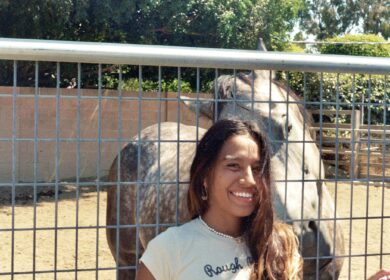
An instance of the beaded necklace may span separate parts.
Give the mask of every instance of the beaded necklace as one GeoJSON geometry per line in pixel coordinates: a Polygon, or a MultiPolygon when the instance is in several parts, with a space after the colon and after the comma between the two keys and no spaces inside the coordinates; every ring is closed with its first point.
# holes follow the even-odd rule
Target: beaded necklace
{"type": "Polygon", "coordinates": [[[216,230],[208,225],[202,218],[203,217],[199,216],[199,219],[202,224],[211,232],[217,235],[228,239],[233,240],[239,243],[243,242],[244,240],[244,235],[238,237],[234,237],[230,235],[225,234],[216,230]]]}

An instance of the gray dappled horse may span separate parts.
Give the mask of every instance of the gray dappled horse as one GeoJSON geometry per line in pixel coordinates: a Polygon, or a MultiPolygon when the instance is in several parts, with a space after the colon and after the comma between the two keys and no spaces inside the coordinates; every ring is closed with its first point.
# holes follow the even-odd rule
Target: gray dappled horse
{"type": "MultiPolygon", "coordinates": [[[[333,202],[324,183],[324,170],[318,149],[310,136],[308,125],[310,117],[305,114],[304,109],[297,104],[298,99],[270,77],[270,71],[256,71],[249,75],[221,76],[218,80],[218,103],[213,100],[191,100],[187,99],[183,102],[192,109],[198,109],[201,114],[212,119],[215,115],[219,119],[232,117],[255,120],[261,129],[267,132],[270,139],[272,154],[271,162],[273,177],[275,181],[274,204],[278,217],[291,223],[295,232],[302,241],[302,255],[307,258],[304,262],[304,279],[329,279],[338,278],[342,263],[342,258],[334,258],[344,254],[342,231],[338,223],[334,221],[335,214],[333,202]]],[[[156,234],[156,222],[162,225],[159,230],[163,229],[165,224],[173,224],[177,222],[184,222],[189,219],[186,207],[186,193],[188,186],[190,165],[194,156],[196,135],[201,136],[205,129],[180,124],[180,135],[178,136],[178,123],[163,123],[145,128],[135,140],[122,149],[119,164],[115,158],[109,173],[109,181],[133,182],[133,184],[121,183],[119,194],[117,184],[108,187],[107,208],[107,237],[109,246],[118,266],[135,266],[135,252],[140,252],[156,234]],[[122,226],[119,232],[114,228],[118,225],[122,226]],[[120,208],[118,213],[117,204],[118,196],[120,208]],[[120,166],[120,178],[118,178],[118,166],[120,166]],[[143,226],[136,230],[135,224],[143,226]]],[[[132,279],[135,270],[125,269],[119,271],[119,279],[132,279]]]]}

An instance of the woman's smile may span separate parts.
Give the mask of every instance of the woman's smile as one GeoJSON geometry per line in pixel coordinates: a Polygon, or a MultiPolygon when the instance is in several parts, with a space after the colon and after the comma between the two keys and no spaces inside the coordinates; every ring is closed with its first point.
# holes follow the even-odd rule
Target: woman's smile
{"type": "Polygon", "coordinates": [[[229,192],[236,197],[243,198],[248,201],[253,201],[253,198],[256,196],[252,193],[246,192],[229,192]]]}

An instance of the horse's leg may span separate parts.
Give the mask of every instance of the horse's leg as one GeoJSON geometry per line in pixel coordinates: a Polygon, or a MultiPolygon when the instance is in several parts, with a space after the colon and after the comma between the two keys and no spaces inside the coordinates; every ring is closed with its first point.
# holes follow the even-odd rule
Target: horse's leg
{"type": "Polygon", "coordinates": [[[135,210],[131,208],[135,206],[135,202],[131,202],[132,192],[134,192],[134,186],[121,186],[120,197],[120,214],[119,223],[117,223],[117,186],[109,186],[107,193],[107,240],[112,254],[119,268],[119,279],[131,279],[135,279],[135,270],[126,267],[131,266],[136,266],[136,229],[132,227],[135,223],[133,214],[135,210]],[[133,275],[133,277],[129,278],[129,275],[133,275]],[[117,240],[118,236],[120,240],[117,240]],[[132,207],[128,206],[132,205],[132,207]],[[121,278],[126,277],[128,278],[121,278]]]}
{"type": "MultiPolygon", "coordinates": [[[[119,185],[112,185],[108,187],[107,192],[107,221],[106,219],[107,229],[106,231],[108,244],[112,254],[119,268],[118,273],[119,279],[135,279],[135,269],[126,268],[130,266],[136,267],[136,239],[135,218],[136,196],[136,185],[125,185],[120,183],[119,185]],[[118,205],[117,200],[119,194],[119,213],[117,210],[118,205]]],[[[113,183],[117,181],[117,161],[115,160],[112,165],[109,172],[108,180],[113,183]]],[[[129,174],[121,174],[121,182],[131,181],[129,174]]]]}

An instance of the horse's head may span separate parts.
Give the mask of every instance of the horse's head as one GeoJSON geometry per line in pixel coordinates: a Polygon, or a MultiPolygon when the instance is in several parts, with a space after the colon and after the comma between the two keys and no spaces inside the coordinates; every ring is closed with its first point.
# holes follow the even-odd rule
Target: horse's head
{"type": "Polygon", "coordinates": [[[333,203],[322,180],[324,176],[324,171],[319,152],[309,133],[309,125],[310,119],[296,97],[287,89],[274,80],[270,71],[255,71],[247,75],[239,74],[232,76],[222,76],[218,78],[218,94],[217,99],[206,100],[186,99],[185,103],[191,108],[212,119],[216,117],[218,119],[232,117],[242,119],[250,119],[256,121],[260,128],[269,136],[272,153],[272,171],[275,182],[274,206],[279,218],[286,220],[293,225],[294,231],[302,241],[302,255],[307,258],[304,265],[305,278],[316,278],[316,270],[320,271],[320,279],[332,279],[333,274],[337,276],[341,267],[340,261],[335,261],[334,256],[343,252],[341,231],[335,222],[321,219],[334,218],[333,203]],[[336,238],[333,230],[336,225],[336,238]],[[316,257],[320,257],[317,263],[316,257]]]}

